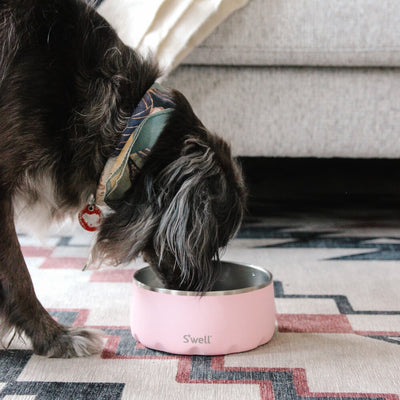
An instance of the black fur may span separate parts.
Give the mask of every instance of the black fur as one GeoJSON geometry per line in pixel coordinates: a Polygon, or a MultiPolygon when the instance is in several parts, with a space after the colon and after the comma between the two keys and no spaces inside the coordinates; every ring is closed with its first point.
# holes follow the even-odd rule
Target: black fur
{"type": "MultiPolygon", "coordinates": [[[[54,219],[61,219],[80,210],[94,193],[106,161],[113,151],[132,112],[146,91],[159,76],[158,66],[152,61],[144,59],[123,44],[106,21],[81,0],[1,0],[0,5],[0,196],[0,311],[4,319],[3,327],[14,327],[31,338],[36,353],[67,357],[93,353],[101,345],[91,330],[71,330],[54,322],[36,299],[28,272],[20,250],[13,222],[17,200],[34,209],[39,204],[54,219]]],[[[169,287],[204,291],[212,286],[217,274],[211,261],[238,229],[243,213],[246,194],[240,170],[231,156],[229,147],[223,140],[208,132],[195,115],[183,95],[176,91],[170,91],[176,103],[176,109],[152,151],[145,165],[134,181],[131,189],[122,200],[111,205],[112,211],[102,223],[93,252],[93,261],[111,260],[116,264],[127,262],[142,254],[169,287]]]]}

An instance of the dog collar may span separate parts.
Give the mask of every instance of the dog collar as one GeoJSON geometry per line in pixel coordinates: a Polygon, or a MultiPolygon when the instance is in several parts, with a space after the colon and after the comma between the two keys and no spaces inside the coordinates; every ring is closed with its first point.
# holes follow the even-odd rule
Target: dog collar
{"type": "Polygon", "coordinates": [[[96,205],[102,206],[123,198],[126,192],[131,188],[133,179],[145,164],[146,159],[161,133],[175,107],[175,103],[168,91],[156,82],[146,92],[135,109],[125,129],[115,150],[107,161],[99,182],[95,197],[79,214],[79,221],[85,230],[96,230],[100,223],[101,213],[96,205]]]}

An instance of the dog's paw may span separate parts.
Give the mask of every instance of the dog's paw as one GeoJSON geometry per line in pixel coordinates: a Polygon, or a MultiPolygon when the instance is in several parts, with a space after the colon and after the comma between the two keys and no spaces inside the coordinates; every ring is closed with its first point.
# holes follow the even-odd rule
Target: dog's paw
{"type": "Polygon", "coordinates": [[[72,327],[66,327],[64,331],[58,335],[50,342],[45,343],[39,350],[35,349],[37,354],[55,358],[70,358],[87,356],[100,353],[102,350],[104,344],[102,339],[104,335],[102,331],[88,328],[72,327]]]}

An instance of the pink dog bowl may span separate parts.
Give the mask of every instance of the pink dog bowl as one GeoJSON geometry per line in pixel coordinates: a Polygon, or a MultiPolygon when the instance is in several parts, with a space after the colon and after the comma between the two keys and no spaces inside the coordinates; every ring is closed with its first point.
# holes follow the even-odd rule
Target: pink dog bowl
{"type": "Polygon", "coordinates": [[[220,276],[211,291],[207,292],[202,296],[195,292],[166,289],[149,267],[138,270],[134,275],[133,293],[130,312],[132,333],[135,339],[148,348],[176,354],[184,354],[217,355],[248,351],[268,342],[274,334],[276,316],[272,278],[272,273],[254,266],[222,261],[222,270],[220,276]]]}

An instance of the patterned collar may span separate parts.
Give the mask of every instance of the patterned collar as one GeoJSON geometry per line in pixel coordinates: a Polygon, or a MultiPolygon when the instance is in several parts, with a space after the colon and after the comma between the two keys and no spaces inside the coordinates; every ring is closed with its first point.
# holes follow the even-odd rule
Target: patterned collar
{"type": "Polygon", "coordinates": [[[145,94],[135,109],[127,125],[115,150],[107,162],[101,176],[96,194],[95,203],[100,206],[116,200],[120,200],[131,187],[134,176],[138,173],[145,163],[146,159],[167,123],[169,118],[175,107],[175,103],[169,92],[159,84],[155,83],[145,94]]]}

